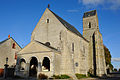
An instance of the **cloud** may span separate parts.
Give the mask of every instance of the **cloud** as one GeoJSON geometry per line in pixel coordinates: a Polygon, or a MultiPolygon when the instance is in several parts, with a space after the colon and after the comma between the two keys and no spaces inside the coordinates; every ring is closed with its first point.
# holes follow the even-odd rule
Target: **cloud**
{"type": "Polygon", "coordinates": [[[82,0],[83,4],[86,5],[99,5],[103,3],[105,1],[103,0],[82,0]]]}
{"type": "Polygon", "coordinates": [[[96,7],[101,6],[106,9],[112,9],[113,10],[120,9],[120,0],[78,0],[78,3],[81,3],[87,7],[96,7]]]}
{"type": "Polygon", "coordinates": [[[81,3],[81,0],[78,0],[78,3],[81,3]]]}
{"type": "Polygon", "coordinates": [[[120,58],[112,58],[112,60],[111,58],[112,62],[120,62],[120,58]]]}
{"type": "Polygon", "coordinates": [[[71,9],[73,10],[67,10],[67,12],[79,12],[79,10],[75,9],[71,9]]]}
{"type": "Polygon", "coordinates": [[[110,2],[111,4],[110,9],[116,10],[114,9],[120,9],[120,0],[110,0],[109,4],[110,2]]]}

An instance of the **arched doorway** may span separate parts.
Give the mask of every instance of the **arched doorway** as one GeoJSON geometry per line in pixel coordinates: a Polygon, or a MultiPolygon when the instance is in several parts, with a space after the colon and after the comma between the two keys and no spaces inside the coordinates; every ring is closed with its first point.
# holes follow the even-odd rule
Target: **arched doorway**
{"type": "Polygon", "coordinates": [[[42,71],[50,71],[50,61],[48,57],[44,57],[42,64],[42,71]]]}
{"type": "Polygon", "coordinates": [[[25,70],[26,63],[25,59],[21,59],[20,62],[20,70],[24,70],[23,71],[25,70]]]}
{"type": "Polygon", "coordinates": [[[32,57],[30,61],[29,76],[37,76],[37,71],[38,65],[38,61],[36,57],[32,57]]]}

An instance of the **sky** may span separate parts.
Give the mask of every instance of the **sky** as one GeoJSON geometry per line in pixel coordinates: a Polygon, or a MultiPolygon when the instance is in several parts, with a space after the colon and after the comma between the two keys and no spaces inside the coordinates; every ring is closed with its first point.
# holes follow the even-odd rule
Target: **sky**
{"type": "Polygon", "coordinates": [[[82,34],[83,29],[82,20],[82,19],[84,12],[97,9],[97,11],[99,22],[99,29],[103,36],[103,41],[105,46],[110,50],[112,57],[112,64],[113,64],[115,68],[120,68],[120,55],[119,51],[120,47],[120,0],[0,0],[0,41],[2,41],[9,37],[8,36],[10,33],[10,36],[14,38],[19,44],[22,47],[26,46],[29,42],[30,44],[31,34],[32,32],[43,13],[49,4],[50,4],[50,9],[65,20],[71,24],[82,34]]]}

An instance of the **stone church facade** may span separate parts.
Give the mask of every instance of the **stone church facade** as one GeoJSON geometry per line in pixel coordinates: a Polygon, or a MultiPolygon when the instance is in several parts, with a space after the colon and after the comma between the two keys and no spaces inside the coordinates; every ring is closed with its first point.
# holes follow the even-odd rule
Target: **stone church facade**
{"type": "Polygon", "coordinates": [[[37,75],[38,77],[40,73],[44,74],[50,77],[54,75],[66,74],[71,76],[74,77],[76,73],[83,74],[87,75],[88,73],[89,72],[96,75],[101,76],[105,74],[106,74],[106,69],[105,58],[104,53],[102,36],[100,32],[99,33],[98,19],[96,10],[84,13],[83,20],[83,35],[81,35],[79,31],[73,26],[71,25],[53,12],[49,9],[47,8],[43,14],[41,18],[33,31],[31,37],[31,42],[26,46],[19,52],[18,51],[17,59],[16,70],[15,74],[24,77],[32,76],[37,75]]]}

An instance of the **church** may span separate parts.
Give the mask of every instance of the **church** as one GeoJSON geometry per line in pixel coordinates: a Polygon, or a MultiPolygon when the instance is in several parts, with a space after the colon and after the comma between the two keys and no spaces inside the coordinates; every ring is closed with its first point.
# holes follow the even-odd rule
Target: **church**
{"type": "Polygon", "coordinates": [[[88,75],[88,73],[90,73],[99,76],[106,74],[106,67],[104,51],[104,47],[103,42],[102,35],[99,30],[99,26],[97,12],[96,10],[85,12],[83,16],[83,35],[73,26],[63,19],[56,14],[48,8],[46,8],[45,12],[44,12],[36,26],[33,31],[31,37],[31,42],[21,50],[19,51],[17,55],[17,59],[15,75],[21,76],[23,77],[36,76],[38,77],[40,73],[47,75],[49,77],[53,76],[54,75],[59,75],[64,74],[69,75],[72,77],[74,77],[76,73],[81,74],[88,75]]]}

